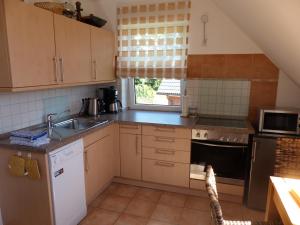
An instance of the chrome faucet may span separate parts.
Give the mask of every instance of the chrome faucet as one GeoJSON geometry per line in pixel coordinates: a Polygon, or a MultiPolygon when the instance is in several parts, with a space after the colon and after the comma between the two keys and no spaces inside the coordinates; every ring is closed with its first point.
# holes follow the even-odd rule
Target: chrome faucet
{"type": "Polygon", "coordinates": [[[48,137],[51,137],[52,136],[53,126],[54,126],[53,121],[53,116],[55,116],[58,114],[56,113],[49,113],[51,114],[47,114],[47,125],[48,137]]]}

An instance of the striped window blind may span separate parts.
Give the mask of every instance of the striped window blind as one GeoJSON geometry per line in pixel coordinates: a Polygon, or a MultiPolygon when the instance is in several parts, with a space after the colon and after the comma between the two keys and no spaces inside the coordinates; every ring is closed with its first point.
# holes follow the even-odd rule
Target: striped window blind
{"type": "Polygon", "coordinates": [[[181,79],[186,77],[187,65],[188,31],[189,32],[190,9],[191,5],[190,1],[178,1],[148,4],[128,5],[123,5],[117,8],[118,20],[118,44],[117,75],[120,77],[137,77],[160,78],[174,78],[181,79]]]}

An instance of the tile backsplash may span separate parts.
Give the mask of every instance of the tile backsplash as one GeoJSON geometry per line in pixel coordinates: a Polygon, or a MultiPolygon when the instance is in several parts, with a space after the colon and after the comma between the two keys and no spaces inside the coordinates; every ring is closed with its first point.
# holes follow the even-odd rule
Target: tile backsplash
{"type": "Polygon", "coordinates": [[[198,113],[205,114],[223,115],[236,116],[248,116],[249,104],[251,82],[244,80],[222,80],[202,79],[197,80],[187,80],[186,87],[188,97],[189,101],[189,107],[193,107],[197,108],[198,113]]]}
{"type": "Polygon", "coordinates": [[[0,133],[3,133],[18,129],[45,122],[46,113],[57,113],[61,116],[78,113],[81,107],[81,99],[87,97],[91,97],[95,96],[97,86],[93,85],[94,86],[85,86],[68,88],[58,89],[52,89],[37,91],[17,93],[0,93],[0,133]],[[69,110],[69,112],[63,113],[63,112],[69,110]]]}

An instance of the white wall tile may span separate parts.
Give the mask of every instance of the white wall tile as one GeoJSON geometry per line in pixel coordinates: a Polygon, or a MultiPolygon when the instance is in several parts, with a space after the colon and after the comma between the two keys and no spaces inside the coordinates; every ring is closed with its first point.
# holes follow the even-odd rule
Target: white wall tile
{"type": "Polygon", "coordinates": [[[3,133],[33,125],[41,123],[45,121],[46,114],[50,112],[59,114],[67,109],[71,110],[70,114],[75,114],[79,112],[81,105],[81,98],[94,97],[96,94],[96,90],[97,86],[93,85],[92,86],[72,87],[73,88],[55,89],[28,92],[16,93],[0,93],[0,133],[3,133]]]}
{"type": "Polygon", "coordinates": [[[188,80],[186,85],[187,91],[189,98],[189,106],[192,107],[198,106],[198,113],[205,114],[229,115],[236,116],[248,116],[249,103],[250,91],[251,82],[242,80],[220,80],[201,79],[197,80],[188,80]]]}

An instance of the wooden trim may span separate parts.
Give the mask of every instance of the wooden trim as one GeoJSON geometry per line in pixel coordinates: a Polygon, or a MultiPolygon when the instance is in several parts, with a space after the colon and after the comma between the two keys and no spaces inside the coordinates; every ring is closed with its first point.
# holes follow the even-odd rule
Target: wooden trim
{"type": "Polygon", "coordinates": [[[32,91],[50,89],[55,89],[60,88],[73,87],[90,85],[105,84],[110,83],[114,83],[117,81],[115,80],[112,80],[108,81],[98,81],[88,82],[69,84],[50,85],[48,86],[40,86],[22,87],[15,88],[11,87],[0,87],[0,92],[17,92],[32,91]]]}

